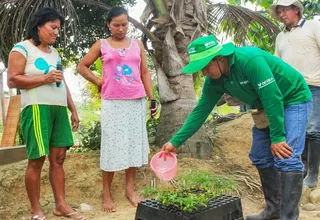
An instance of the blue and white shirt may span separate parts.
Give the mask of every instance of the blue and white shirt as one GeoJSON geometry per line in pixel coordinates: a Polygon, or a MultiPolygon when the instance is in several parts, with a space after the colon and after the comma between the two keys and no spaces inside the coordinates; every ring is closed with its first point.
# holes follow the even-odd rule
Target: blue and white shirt
{"type": "MultiPolygon", "coordinates": [[[[61,62],[61,58],[55,48],[51,47],[51,52],[49,53],[42,51],[37,47],[32,44],[28,39],[15,45],[11,51],[12,52],[18,52],[22,54],[27,60],[25,68],[25,75],[29,76],[33,76],[47,74],[52,70],[56,69],[57,62],[61,62]]],[[[59,87],[57,87],[56,83],[47,84],[31,89],[25,90],[21,90],[21,104],[23,108],[29,105],[40,104],[50,105],[67,106],[67,92],[66,87],[62,81],[59,87]]]]}

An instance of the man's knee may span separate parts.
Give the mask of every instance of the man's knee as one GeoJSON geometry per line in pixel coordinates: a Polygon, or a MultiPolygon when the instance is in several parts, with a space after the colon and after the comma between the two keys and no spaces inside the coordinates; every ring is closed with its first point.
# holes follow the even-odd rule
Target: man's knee
{"type": "Polygon", "coordinates": [[[257,147],[252,146],[249,155],[249,157],[252,162],[252,164],[258,168],[258,169],[262,169],[274,166],[275,161],[274,160],[273,156],[270,150],[267,149],[271,149],[267,146],[269,145],[259,145],[261,146],[257,147]]]}
{"type": "Polygon", "coordinates": [[[274,166],[274,162],[275,163],[273,159],[271,157],[270,159],[266,158],[260,158],[256,157],[252,154],[250,152],[249,156],[250,160],[251,160],[253,165],[257,167],[259,169],[263,169],[274,166]]]}
{"type": "Polygon", "coordinates": [[[301,173],[304,169],[303,163],[302,162],[300,158],[301,157],[296,156],[294,157],[288,158],[280,160],[281,159],[277,159],[276,162],[275,166],[281,171],[286,172],[301,171],[301,173]]]}

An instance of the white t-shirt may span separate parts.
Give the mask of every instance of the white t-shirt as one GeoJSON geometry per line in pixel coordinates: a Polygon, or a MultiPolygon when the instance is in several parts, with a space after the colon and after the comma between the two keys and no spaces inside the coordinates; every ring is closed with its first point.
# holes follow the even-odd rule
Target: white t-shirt
{"type": "Polygon", "coordinates": [[[306,20],[301,19],[296,27],[293,28],[289,31],[285,30],[278,34],[276,41],[276,48],[275,55],[280,58],[299,71],[304,77],[308,85],[320,86],[320,21],[316,20],[306,20]]]}
{"type": "MultiPolygon", "coordinates": [[[[27,62],[25,68],[25,75],[30,76],[34,76],[39,75],[46,74],[50,71],[56,69],[57,62],[62,61],[58,53],[55,48],[51,47],[51,52],[47,53],[42,51],[37,47],[32,44],[28,39],[15,45],[11,51],[11,52],[16,51],[22,54],[26,58],[27,62]]],[[[21,89],[21,103],[23,108],[29,105],[40,104],[48,105],[52,105],[67,106],[67,91],[64,82],[62,82],[58,88],[56,83],[47,84],[31,89],[25,90],[21,89]]]]}

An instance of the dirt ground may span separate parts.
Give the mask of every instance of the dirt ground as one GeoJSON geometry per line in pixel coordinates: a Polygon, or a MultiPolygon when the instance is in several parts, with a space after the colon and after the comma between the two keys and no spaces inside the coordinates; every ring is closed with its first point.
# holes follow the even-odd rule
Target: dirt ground
{"type": "MultiPolygon", "coordinates": [[[[238,195],[241,197],[244,216],[250,213],[256,212],[263,208],[264,205],[262,193],[258,190],[257,185],[259,181],[258,175],[248,158],[248,154],[251,140],[251,131],[252,121],[251,117],[248,113],[235,120],[221,124],[218,128],[215,151],[213,158],[209,160],[201,160],[178,156],[178,164],[179,162],[178,174],[183,172],[191,168],[202,170],[210,170],[216,173],[223,174],[231,174],[236,176],[241,188],[238,195]]],[[[84,203],[91,206],[93,210],[83,212],[87,219],[101,220],[105,219],[112,220],[134,220],[136,209],[129,204],[124,195],[124,172],[117,172],[114,177],[112,192],[117,208],[117,212],[111,214],[102,212],[101,206],[102,196],[102,178],[99,166],[99,152],[90,152],[88,153],[69,153],[65,162],[66,182],[66,191],[67,199],[72,206],[78,209],[80,204],[84,203]]],[[[0,220],[15,219],[28,219],[29,215],[29,204],[25,190],[24,181],[24,173],[26,165],[26,161],[22,161],[17,163],[0,166],[0,220]]],[[[44,213],[48,219],[58,220],[63,218],[53,216],[52,212],[54,207],[53,197],[48,179],[48,163],[46,162],[42,174],[41,197],[41,203],[44,213]]],[[[138,192],[142,192],[144,188],[151,186],[151,182],[154,178],[151,169],[147,166],[138,169],[136,187],[138,192]]],[[[318,206],[318,211],[308,212],[301,209],[300,219],[309,220],[320,219],[316,216],[320,209],[318,206]]],[[[169,187],[170,184],[156,179],[157,187],[169,187]]],[[[150,154],[151,157],[155,151],[150,154]]]]}

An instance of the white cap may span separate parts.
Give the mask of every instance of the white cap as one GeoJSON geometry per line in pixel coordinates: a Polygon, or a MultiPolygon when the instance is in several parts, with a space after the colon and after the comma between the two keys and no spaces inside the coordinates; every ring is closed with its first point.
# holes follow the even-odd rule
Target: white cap
{"type": "Polygon", "coordinates": [[[304,8],[300,1],[296,0],[279,0],[277,4],[274,4],[270,6],[270,13],[272,17],[278,20],[279,20],[279,18],[276,11],[276,7],[279,6],[288,6],[293,5],[299,8],[300,10],[301,15],[303,15],[304,8]]]}

